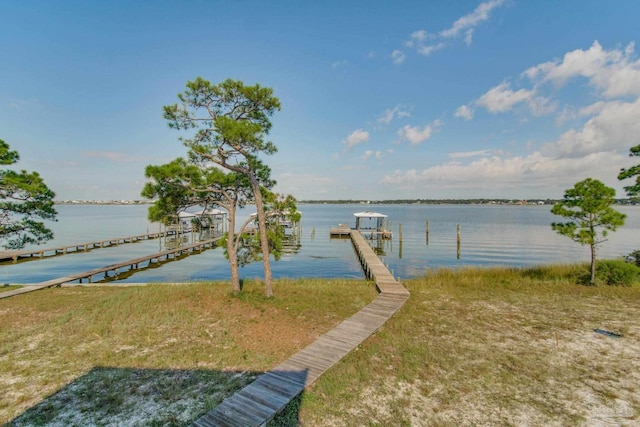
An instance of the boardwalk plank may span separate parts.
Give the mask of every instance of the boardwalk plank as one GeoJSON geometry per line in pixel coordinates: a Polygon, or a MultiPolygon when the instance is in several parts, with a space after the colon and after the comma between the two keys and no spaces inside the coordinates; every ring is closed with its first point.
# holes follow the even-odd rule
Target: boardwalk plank
{"type": "Polygon", "coordinates": [[[177,254],[197,248],[212,246],[220,239],[218,238],[208,240],[188,245],[183,247],[161,252],[114,264],[60,278],[53,279],[48,281],[22,288],[13,291],[0,293],[0,299],[33,291],[50,287],[60,286],[66,283],[84,279],[89,279],[94,276],[104,273],[105,275],[112,271],[116,272],[124,268],[129,268],[133,266],[147,261],[151,264],[152,261],[165,257],[169,260],[169,256],[174,255],[174,260],[177,254]]]}
{"type": "MultiPolygon", "coordinates": [[[[409,297],[409,292],[395,280],[359,232],[349,230],[355,251],[363,265],[377,281],[376,286],[381,293],[375,300],[350,318],[343,321],[323,336],[279,365],[276,369],[257,378],[253,383],[236,393],[204,417],[211,415],[207,420],[213,420],[211,425],[193,424],[202,427],[230,425],[234,426],[242,424],[226,424],[222,413],[218,419],[219,412],[238,401],[236,407],[250,411],[252,401],[260,404],[266,415],[265,407],[280,410],[285,407],[286,402],[278,409],[278,405],[284,401],[288,402],[295,397],[327,370],[379,329],[392,315],[396,313],[409,297]]],[[[263,422],[270,420],[269,416],[265,415],[263,422]]]]}

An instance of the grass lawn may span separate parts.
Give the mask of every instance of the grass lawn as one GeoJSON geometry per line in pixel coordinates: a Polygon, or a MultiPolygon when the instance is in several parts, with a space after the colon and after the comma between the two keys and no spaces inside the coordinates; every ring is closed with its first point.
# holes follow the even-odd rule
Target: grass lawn
{"type": "Polygon", "coordinates": [[[471,269],[454,272],[445,270],[430,273],[427,277],[403,282],[412,294],[409,301],[381,330],[319,379],[302,395],[301,416],[305,425],[344,426],[362,425],[493,426],[640,425],[640,287],[588,287],[575,284],[575,266],[525,269],[471,269]],[[595,328],[617,333],[622,337],[602,335],[595,328]]]}
{"type": "Polygon", "coordinates": [[[279,280],[274,287],[275,299],[265,299],[260,283],[246,283],[241,296],[233,296],[227,283],[203,283],[184,285],[153,285],[137,287],[80,287],[47,289],[0,300],[0,425],[22,415],[10,425],[184,425],[196,419],[261,373],[278,364],[369,303],[377,294],[371,283],[353,280],[301,280],[279,280]]]}
{"type": "MultiPolygon", "coordinates": [[[[574,266],[519,269],[479,269],[430,271],[425,278],[402,281],[412,294],[408,302],[378,332],[321,377],[292,406],[293,418],[308,426],[399,425],[451,426],[638,425],[640,416],[640,287],[577,286],[574,266]],[[597,329],[620,335],[603,335],[597,329]]],[[[0,424],[15,419],[13,425],[186,425],[267,369],[273,367],[370,302],[377,295],[371,283],[352,280],[299,280],[277,280],[274,299],[264,299],[260,283],[248,283],[240,296],[230,295],[228,284],[157,285],[138,287],[52,288],[0,301],[0,424]]]]}

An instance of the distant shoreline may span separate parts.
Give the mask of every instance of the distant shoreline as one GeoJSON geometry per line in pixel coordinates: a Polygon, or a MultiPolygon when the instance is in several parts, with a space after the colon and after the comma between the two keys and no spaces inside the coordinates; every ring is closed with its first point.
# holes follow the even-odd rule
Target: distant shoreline
{"type": "MultiPolygon", "coordinates": [[[[298,204],[350,204],[373,205],[401,204],[408,205],[422,204],[427,205],[514,205],[552,205],[560,201],[560,199],[498,199],[481,198],[477,199],[405,199],[381,200],[298,200],[298,204]]],[[[147,205],[155,203],[151,200],[64,200],[53,202],[57,205],[147,205]]],[[[634,202],[628,199],[616,199],[615,205],[638,205],[638,202],[634,202]]]]}

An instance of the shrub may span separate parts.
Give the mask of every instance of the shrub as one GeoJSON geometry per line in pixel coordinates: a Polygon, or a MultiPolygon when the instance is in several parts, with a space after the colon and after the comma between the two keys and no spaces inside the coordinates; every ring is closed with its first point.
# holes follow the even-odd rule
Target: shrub
{"type": "Polygon", "coordinates": [[[632,252],[629,255],[625,256],[625,260],[629,263],[635,264],[636,266],[640,267],[640,250],[636,250],[632,252]]]}
{"type": "Polygon", "coordinates": [[[596,268],[596,275],[599,282],[609,285],[622,286],[630,286],[637,280],[640,273],[640,268],[633,264],[626,262],[620,258],[615,260],[604,260],[599,262],[596,268]]]}

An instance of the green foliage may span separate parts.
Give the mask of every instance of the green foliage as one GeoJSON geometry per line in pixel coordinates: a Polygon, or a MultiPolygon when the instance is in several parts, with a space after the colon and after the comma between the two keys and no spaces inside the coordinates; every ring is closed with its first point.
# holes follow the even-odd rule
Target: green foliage
{"type": "Polygon", "coordinates": [[[228,79],[219,84],[215,85],[199,77],[187,83],[185,92],[178,94],[179,103],[163,107],[164,116],[171,128],[184,130],[197,129],[192,138],[181,138],[184,144],[191,149],[191,154],[203,161],[211,161],[219,164],[226,168],[238,168],[240,163],[260,154],[274,154],[278,148],[271,142],[263,140],[272,125],[269,117],[280,108],[280,102],[273,94],[273,90],[259,85],[247,86],[241,81],[228,79]]]}
{"type": "MultiPolygon", "coordinates": [[[[268,296],[272,295],[272,276],[269,258],[269,241],[262,197],[263,189],[271,189],[276,183],[270,179],[270,169],[259,160],[260,154],[271,155],[277,151],[277,147],[265,138],[272,126],[270,119],[274,112],[280,109],[280,102],[273,94],[273,90],[259,85],[247,86],[241,81],[229,79],[216,85],[199,77],[192,81],[188,81],[184,92],[178,95],[179,103],[163,107],[164,117],[168,122],[169,127],[180,130],[194,131],[190,138],[179,138],[189,150],[189,157],[191,162],[204,168],[214,164],[232,172],[246,176],[253,195],[253,202],[256,207],[265,277],[265,291],[268,296]]],[[[234,262],[230,256],[233,274],[234,262]]],[[[235,250],[229,246],[228,252],[235,250]]]]}
{"type": "Polygon", "coordinates": [[[600,282],[607,285],[622,286],[630,286],[637,281],[640,273],[640,268],[633,264],[626,262],[621,259],[616,259],[614,260],[605,260],[598,262],[596,269],[599,283],[600,282]]]}
{"type": "MultiPolygon", "coordinates": [[[[635,176],[636,178],[635,184],[629,186],[625,186],[624,188],[630,198],[638,200],[640,197],[640,164],[639,164],[627,169],[622,168],[617,178],[620,180],[631,178],[635,176]]],[[[640,145],[638,145],[630,148],[630,157],[640,157],[640,145]]]]}
{"type": "Polygon", "coordinates": [[[635,264],[636,266],[640,267],[640,250],[636,250],[632,252],[629,255],[625,256],[625,260],[629,263],[635,264]]]}
{"type": "Polygon", "coordinates": [[[603,242],[609,231],[615,231],[618,227],[623,225],[626,216],[610,207],[615,201],[615,190],[607,186],[598,180],[587,178],[566,191],[563,200],[555,204],[552,209],[552,213],[569,219],[570,221],[562,223],[552,223],[552,228],[560,234],[564,235],[581,244],[591,246],[591,285],[595,284],[595,273],[596,246],[603,242]]]}
{"type": "Polygon", "coordinates": [[[148,180],[141,193],[143,197],[156,200],[149,209],[147,218],[151,221],[159,221],[165,223],[175,222],[178,212],[196,203],[196,194],[191,185],[199,185],[200,177],[198,168],[188,164],[184,159],[179,158],[167,164],[158,166],[148,165],[145,169],[145,176],[148,180]]]}
{"type": "Polygon", "coordinates": [[[597,244],[602,242],[601,238],[607,237],[607,231],[613,231],[624,224],[625,215],[614,210],[611,206],[615,200],[615,190],[592,178],[587,178],[565,192],[564,199],[553,206],[552,213],[572,220],[565,223],[553,223],[552,228],[559,233],[569,237],[581,244],[597,244]]]}
{"type": "MultiPolygon", "coordinates": [[[[53,200],[55,193],[48,188],[38,173],[34,172],[6,170],[0,170],[0,240],[4,248],[13,249],[19,249],[28,244],[41,244],[53,238],[53,233],[40,220],[50,220],[55,221],[57,213],[54,208],[53,200]]],[[[7,143],[0,139],[0,165],[14,165],[19,159],[18,151],[12,151],[7,143]]]]}

